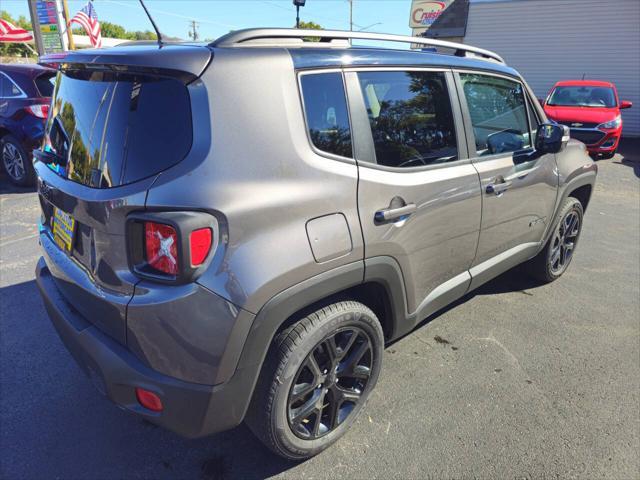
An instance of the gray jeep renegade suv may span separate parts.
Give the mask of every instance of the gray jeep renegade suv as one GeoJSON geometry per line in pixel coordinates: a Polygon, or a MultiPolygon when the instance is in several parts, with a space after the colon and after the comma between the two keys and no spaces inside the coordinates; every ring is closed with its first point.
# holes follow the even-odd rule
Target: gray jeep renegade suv
{"type": "Polygon", "coordinates": [[[566,270],[574,254],[597,171],[583,144],[570,139],[566,127],[549,123],[526,82],[495,53],[468,46],[428,39],[348,32],[263,29],[234,32],[208,45],[138,45],[74,52],[41,58],[59,69],[42,149],[34,152],[42,214],[40,234],[43,256],[36,267],[37,282],[50,317],[64,343],[101,392],[123,408],[190,438],[230,429],[243,421],[275,452],[293,460],[315,455],[340,438],[354,422],[377,382],[385,344],[410,332],[418,322],[503,272],[523,262],[541,281],[552,282],[566,270]],[[351,46],[351,38],[406,42],[432,47],[430,52],[351,46]]]}

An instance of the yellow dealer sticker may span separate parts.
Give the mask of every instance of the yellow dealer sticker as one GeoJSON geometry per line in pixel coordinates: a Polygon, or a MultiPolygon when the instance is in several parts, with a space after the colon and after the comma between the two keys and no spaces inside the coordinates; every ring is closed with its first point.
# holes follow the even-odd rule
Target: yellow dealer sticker
{"type": "Polygon", "coordinates": [[[54,240],[60,248],[68,252],[72,250],[75,221],[72,216],[55,207],[54,212],[53,230],[54,240]]]}

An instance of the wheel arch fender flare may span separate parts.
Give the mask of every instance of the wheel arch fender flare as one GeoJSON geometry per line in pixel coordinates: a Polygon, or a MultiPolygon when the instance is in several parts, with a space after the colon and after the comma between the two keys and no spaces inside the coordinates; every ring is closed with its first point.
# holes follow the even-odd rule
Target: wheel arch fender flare
{"type": "Polygon", "coordinates": [[[544,246],[549,239],[559,220],[558,215],[567,198],[575,191],[580,188],[586,186],[590,186],[592,190],[591,195],[593,195],[593,190],[597,173],[597,167],[594,163],[591,168],[585,169],[581,171],[575,171],[560,187],[559,195],[558,195],[551,222],[549,222],[547,230],[540,245],[544,246]]]}
{"type": "Polygon", "coordinates": [[[259,311],[250,328],[243,346],[234,375],[230,381],[239,380],[236,376],[243,377],[241,381],[243,393],[242,398],[238,398],[237,408],[242,409],[242,418],[248,407],[263,364],[275,335],[292,316],[310,306],[330,297],[367,282],[375,282],[381,284],[387,292],[390,305],[392,338],[396,338],[406,330],[398,325],[406,318],[406,299],[401,270],[396,260],[391,257],[376,257],[365,261],[359,261],[341,266],[322,273],[297,284],[275,295],[259,311]]]}

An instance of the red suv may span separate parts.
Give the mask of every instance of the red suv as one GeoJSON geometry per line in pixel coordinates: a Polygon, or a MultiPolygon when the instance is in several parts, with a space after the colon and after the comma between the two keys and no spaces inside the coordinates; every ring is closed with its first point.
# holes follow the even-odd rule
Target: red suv
{"type": "Polygon", "coordinates": [[[631,107],[632,103],[628,101],[619,101],[615,85],[609,82],[586,80],[559,81],[552,89],[543,104],[545,112],[550,119],[568,126],[571,130],[572,137],[586,144],[589,152],[602,158],[610,158],[615,155],[622,131],[622,120],[620,110],[631,107]]]}

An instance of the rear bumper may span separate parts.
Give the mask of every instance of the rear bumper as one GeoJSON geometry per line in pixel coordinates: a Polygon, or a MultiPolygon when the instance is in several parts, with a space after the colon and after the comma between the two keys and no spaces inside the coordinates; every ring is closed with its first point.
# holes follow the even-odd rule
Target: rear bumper
{"type": "Polygon", "coordinates": [[[88,322],[71,307],[59,291],[43,258],[41,258],[36,268],[36,280],[48,314],[62,341],[85,373],[91,378],[98,389],[121,408],[137,414],[152,422],[186,437],[195,438],[230,429],[242,422],[249,402],[256,372],[243,372],[240,368],[227,383],[211,386],[181,381],[161,374],[144,365],[128,350],[88,322]],[[135,387],[141,387],[154,392],[161,398],[164,408],[162,412],[157,413],[142,407],[136,399],[135,387]]]}

